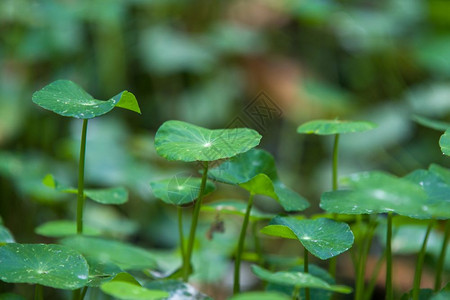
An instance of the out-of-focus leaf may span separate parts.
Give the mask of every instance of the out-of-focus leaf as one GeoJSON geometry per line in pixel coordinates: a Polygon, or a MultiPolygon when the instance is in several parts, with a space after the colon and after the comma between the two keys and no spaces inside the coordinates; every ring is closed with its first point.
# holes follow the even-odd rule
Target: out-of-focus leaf
{"type": "Polygon", "coordinates": [[[399,214],[416,218],[430,218],[429,213],[424,208],[428,198],[423,189],[418,185],[405,179],[399,178],[382,172],[375,171],[354,174],[350,176],[344,181],[352,190],[341,190],[322,193],[320,207],[329,212],[347,214],[374,214],[379,213],[394,212],[399,214]]]}
{"type": "Polygon", "coordinates": [[[156,267],[156,261],[152,254],[144,249],[128,244],[117,241],[109,240],[100,238],[88,237],[77,235],[79,236],[68,237],[61,240],[61,243],[72,248],[77,250],[87,257],[91,257],[97,259],[101,262],[108,263],[110,262],[115,264],[125,270],[141,270],[147,268],[152,268],[156,267]]]}
{"type": "MultiPolygon", "coordinates": [[[[40,235],[48,237],[54,237],[59,238],[63,237],[77,234],[77,226],[76,222],[72,221],[61,220],[59,221],[53,221],[42,224],[35,228],[35,232],[40,235]]],[[[83,235],[98,235],[102,232],[92,227],[84,225],[83,228],[83,235]]]]}
{"type": "Polygon", "coordinates": [[[119,273],[113,280],[103,283],[100,287],[103,292],[114,297],[119,299],[130,300],[146,300],[161,299],[166,298],[169,294],[166,292],[158,290],[152,290],[142,287],[132,276],[127,273],[119,273]]]}
{"type": "Polygon", "coordinates": [[[271,283],[284,285],[293,286],[301,288],[312,288],[323,289],[346,294],[351,293],[352,289],[350,287],[338,285],[331,285],[321,279],[310,274],[299,272],[280,271],[280,272],[273,273],[255,265],[253,265],[252,270],[259,278],[263,280],[271,283]]]}
{"type": "MultiPolygon", "coordinates": [[[[236,200],[220,200],[222,201],[217,201],[203,205],[201,209],[205,211],[208,211],[227,214],[232,214],[236,215],[245,216],[247,204],[245,202],[236,200]]],[[[276,215],[264,213],[259,210],[255,207],[252,207],[250,214],[250,219],[254,220],[271,219],[276,215]]]]}

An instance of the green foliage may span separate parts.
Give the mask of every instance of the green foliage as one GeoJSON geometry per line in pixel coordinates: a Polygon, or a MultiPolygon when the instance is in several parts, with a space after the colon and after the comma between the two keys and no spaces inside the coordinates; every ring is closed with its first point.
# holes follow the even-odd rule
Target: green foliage
{"type": "Polygon", "coordinates": [[[211,130],[207,129],[181,121],[167,121],[159,127],[155,137],[155,147],[158,154],[168,160],[176,160],[188,162],[197,161],[214,161],[220,159],[228,158],[247,151],[259,144],[261,137],[256,131],[247,128],[225,129],[211,130]]]}
{"type": "Polygon", "coordinates": [[[351,189],[326,192],[321,196],[320,207],[329,212],[345,214],[374,214],[379,213],[394,212],[398,214],[418,218],[430,218],[424,207],[427,202],[427,196],[424,190],[418,185],[406,179],[396,177],[392,175],[377,171],[354,174],[342,181],[351,189]]]}
{"type": "Polygon", "coordinates": [[[439,141],[440,146],[443,153],[444,154],[450,156],[450,129],[447,129],[446,131],[441,137],[439,141]]]}
{"type": "MultiPolygon", "coordinates": [[[[35,228],[35,232],[40,235],[44,236],[49,237],[59,238],[77,234],[76,222],[72,221],[62,220],[54,221],[47,222],[35,228]]],[[[101,232],[93,227],[85,226],[83,234],[86,235],[100,235],[101,232]]]]}
{"type": "Polygon", "coordinates": [[[290,238],[294,235],[310,253],[323,260],[336,256],[348,250],[352,245],[354,241],[354,236],[349,227],[346,223],[338,222],[329,219],[323,218],[312,220],[299,220],[292,217],[276,217],[269,222],[269,226],[274,225],[278,227],[269,227],[269,230],[262,230],[262,232],[270,235],[290,238]],[[287,228],[293,233],[289,235],[283,227],[287,228]]]}
{"type": "Polygon", "coordinates": [[[340,293],[348,294],[352,292],[352,290],[350,287],[338,285],[331,285],[321,279],[310,274],[299,272],[282,271],[273,273],[255,265],[253,265],[252,270],[255,274],[257,276],[263,280],[272,283],[297,287],[300,288],[312,288],[328,290],[340,293]]]}
{"type": "Polygon", "coordinates": [[[61,240],[62,244],[78,251],[87,257],[91,257],[105,263],[111,262],[125,270],[141,270],[147,268],[154,268],[158,265],[153,255],[145,250],[141,248],[117,241],[100,238],[88,237],[77,235],[78,236],[68,237],[61,240]]]}
{"type": "Polygon", "coordinates": [[[261,193],[273,198],[278,201],[283,208],[287,211],[300,211],[309,207],[309,203],[301,196],[287,187],[279,180],[273,156],[266,151],[259,149],[252,149],[233,158],[210,170],[208,173],[211,178],[217,181],[235,185],[245,186],[254,185],[259,182],[258,186],[267,190],[261,193]],[[251,183],[253,179],[258,180],[251,183]]]}
{"type": "MultiPolygon", "coordinates": [[[[150,183],[154,196],[162,200],[168,204],[180,205],[184,205],[189,203],[195,200],[198,196],[201,184],[201,178],[187,177],[182,177],[176,176],[172,178],[156,181],[150,183]]],[[[211,181],[207,181],[204,193],[205,195],[210,193],[215,190],[215,186],[211,181]]]]}
{"type": "Polygon", "coordinates": [[[122,92],[107,101],[96,100],[89,94],[73,82],[68,80],[57,80],[38,91],[33,94],[33,102],[42,107],[63,116],[72,117],[82,119],[89,119],[103,115],[109,112],[116,106],[134,111],[140,113],[140,110],[136,99],[133,94],[127,91],[122,92]]]}
{"type": "Polygon", "coordinates": [[[87,283],[89,271],[87,262],[81,254],[70,248],[61,245],[27,244],[20,244],[12,243],[0,247],[0,255],[1,259],[0,278],[2,281],[14,283],[24,283],[39,284],[55,288],[73,290],[82,287],[87,283]]]}
{"type": "Polygon", "coordinates": [[[146,299],[151,300],[162,299],[167,297],[169,293],[162,291],[156,290],[152,290],[142,287],[132,276],[127,273],[118,273],[114,279],[105,283],[101,285],[101,290],[105,293],[119,299],[128,300],[142,300],[146,299]]]}
{"type": "Polygon", "coordinates": [[[332,120],[314,120],[301,125],[297,129],[297,133],[307,134],[328,135],[337,134],[341,134],[357,132],[362,132],[374,129],[377,125],[373,123],[369,122],[361,121],[354,121],[332,120]]]}

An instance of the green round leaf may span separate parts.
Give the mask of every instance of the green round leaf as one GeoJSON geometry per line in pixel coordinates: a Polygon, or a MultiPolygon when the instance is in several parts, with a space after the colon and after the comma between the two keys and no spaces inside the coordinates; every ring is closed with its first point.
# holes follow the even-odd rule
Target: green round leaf
{"type": "MultiPolygon", "coordinates": [[[[203,205],[201,209],[205,211],[219,212],[221,213],[238,215],[244,217],[246,212],[247,205],[245,202],[236,200],[221,200],[223,201],[218,201],[210,203],[203,205]]],[[[270,219],[275,216],[272,214],[267,214],[260,211],[255,207],[252,207],[250,214],[250,219],[253,221],[265,219],[270,219]]]]}
{"type": "Polygon", "coordinates": [[[96,202],[103,204],[110,204],[117,205],[125,203],[128,201],[128,192],[125,188],[121,187],[116,188],[96,189],[85,189],[85,195],[96,202]]]}
{"type": "Polygon", "coordinates": [[[149,300],[166,298],[169,294],[167,292],[158,290],[152,290],[142,287],[130,274],[126,273],[119,273],[114,279],[108,282],[102,284],[100,288],[105,293],[119,299],[128,300],[149,300]]]}
{"type": "MultiPolygon", "coordinates": [[[[201,184],[202,179],[194,177],[184,177],[174,176],[174,178],[151,182],[150,185],[155,196],[156,197],[164,201],[165,203],[177,205],[184,205],[190,203],[195,200],[198,196],[201,184]]],[[[205,188],[204,195],[211,193],[215,190],[215,185],[211,181],[207,181],[205,188]]]]}
{"type": "Polygon", "coordinates": [[[443,181],[441,177],[437,174],[430,171],[424,170],[419,169],[412,172],[406,176],[404,178],[409,180],[421,186],[427,195],[428,196],[427,203],[422,206],[422,209],[424,212],[423,216],[419,216],[423,219],[432,218],[442,219],[446,219],[450,217],[450,185],[443,181]]]}
{"type": "Polygon", "coordinates": [[[310,274],[299,272],[294,272],[282,271],[273,273],[255,265],[252,265],[252,270],[255,275],[261,279],[270,283],[273,283],[283,285],[293,286],[301,288],[314,288],[328,290],[340,293],[344,293],[347,294],[352,292],[352,289],[350,287],[337,285],[331,285],[321,279],[310,274]]]}
{"type": "Polygon", "coordinates": [[[185,122],[172,120],[163,123],[156,133],[155,140],[155,147],[158,154],[168,160],[173,160],[189,162],[196,161],[214,161],[220,159],[228,158],[247,151],[259,144],[261,137],[256,131],[246,128],[225,129],[211,130],[194,125],[185,122]]]}
{"type": "Polygon", "coordinates": [[[331,135],[336,134],[341,134],[357,132],[362,132],[374,129],[378,126],[374,123],[363,121],[355,121],[333,120],[314,120],[309,122],[308,122],[301,125],[297,128],[297,132],[303,134],[331,135]]]}
{"type": "Polygon", "coordinates": [[[62,239],[61,243],[79,251],[85,256],[95,258],[104,263],[113,263],[125,270],[141,270],[147,268],[156,268],[156,262],[154,256],[145,250],[122,242],[91,237],[79,236],[79,235],[62,239]]]}
{"type": "Polygon", "coordinates": [[[288,300],[292,298],[284,294],[276,292],[245,292],[247,293],[242,293],[234,296],[229,299],[230,300],[288,300]]]}
{"type": "Polygon", "coordinates": [[[441,149],[441,150],[443,153],[444,154],[450,156],[450,129],[448,129],[441,137],[439,142],[441,149]]]}
{"type": "Polygon", "coordinates": [[[11,283],[23,283],[38,284],[55,288],[72,290],[77,289],[86,285],[88,278],[88,265],[85,259],[76,251],[61,245],[27,244],[20,244],[12,243],[0,247],[0,280],[11,283]]]}
{"type": "MultiPolygon", "coordinates": [[[[296,237],[309,252],[315,256],[323,260],[336,256],[348,250],[353,245],[354,237],[348,224],[324,218],[312,220],[301,220],[291,217],[275,217],[270,223],[269,225],[279,225],[287,227],[294,233],[296,237]]],[[[282,236],[286,234],[284,232],[280,232],[282,236]]]]}
{"type": "Polygon", "coordinates": [[[350,176],[343,182],[351,188],[350,190],[341,190],[323,193],[321,197],[320,207],[328,212],[344,214],[371,214],[393,212],[398,214],[415,218],[428,218],[429,214],[423,209],[427,203],[427,196],[423,189],[418,185],[405,179],[400,178],[381,172],[373,171],[354,174],[350,176]]]}
{"type": "Polygon", "coordinates": [[[286,211],[300,211],[309,207],[309,203],[301,196],[284,185],[278,178],[277,172],[274,159],[272,155],[266,151],[259,149],[252,149],[243,154],[238,155],[223,163],[217,167],[209,170],[208,175],[211,178],[217,181],[235,185],[239,185],[247,182],[251,180],[259,174],[264,174],[272,181],[271,183],[273,187],[270,187],[268,180],[264,180],[267,182],[267,189],[274,189],[274,195],[271,191],[269,196],[277,200],[286,211]]]}
{"type": "MultiPolygon", "coordinates": [[[[77,226],[76,222],[64,220],[60,220],[58,221],[53,221],[45,223],[35,228],[35,232],[40,235],[48,237],[54,237],[58,238],[77,234],[77,226]]],[[[83,235],[99,235],[100,231],[94,228],[85,225],[83,228],[83,235]]]]}
{"type": "Polygon", "coordinates": [[[116,105],[120,107],[140,112],[137,102],[133,94],[127,91],[122,92],[107,101],[97,100],[95,99],[83,89],[72,81],[66,80],[57,80],[38,91],[33,94],[32,99],[33,102],[42,107],[63,116],[73,117],[81,119],[89,119],[106,114],[113,109],[116,105]]]}

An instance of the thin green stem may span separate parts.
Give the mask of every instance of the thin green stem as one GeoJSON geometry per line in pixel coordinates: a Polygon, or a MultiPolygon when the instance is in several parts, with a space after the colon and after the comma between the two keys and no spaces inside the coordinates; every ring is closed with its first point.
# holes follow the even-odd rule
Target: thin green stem
{"type": "Polygon", "coordinates": [[[83,300],[87,292],[88,288],[88,286],[84,286],[86,287],[83,287],[82,292],[81,290],[80,300],[83,300]]]}
{"type": "Polygon", "coordinates": [[[413,286],[412,295],[412,299],[415,300],[419,300],[420,286],[422,271],[425,255],[428,238],[435,223],[435,220],[431,220],[429,224],[423,241],[422,246],[417,258],[416,267],[413,286]]]}
{"type": "Polygon", "coordinates": [[[42,300],[44,299],[43,294],[43,286],[39,284],[36,284],[35,287],[35,295],[34,299],[37,300],[42,300]]]}
{"type": "Polygon", "coordinates": [[[184,265],[185,255],[186,255],[185,251],[184,240],[183,228],[182,217],[182,209],[179,205],[177,208],[178,218],[178,222],[179,240],[179,245],[181,253],[182,260],[182,264],[184,265]]]}
{"type": "Polygon", "coordinates": [[[333,190],[337,190],[338,188],[338,163],[339,143],[339,139],[340,135],[336,133],[335,137],[333,150],[332,173],[332,186],[333,190]]]}
{"type": "Polygon", "coordinates": [[[355,293],[355,299],[359,300],[363,298],[365,286],[366,260],[369,254],[373,236],[376,227],[376,223],[371,220],[368,227],[367,232],[363,238],[363,243],[362,248],[359,259],[358,266],[359,266],[356,281],[357,281],[357,285],[355,293]]]}
{"type": "Polygon", "coordinates": [[[255,194],[251,193],[250,194],[247,205],[246,212],[240,234],[237,251],[235,261],[234,276],[234,280],[233,293],[236,294],[240,292],[240,267],[242,255],[244,248],[245,238],[250,216],[251,209],[253,204],[253,199],[254,195],[255,194]]]}
{"type": "Polygon", "coordinates": [[[78,183],[77,206],[77,234],[83,234],[83,209],[85,200],[84,191],[84,171],[85,163],[86,141],[88,119],[84,119],[83,122],[81,141],[80,148],[79,168],[78,173],[78,183]]]}
{"type": "Polygon", "coordinates": [[[364,300],[368,300],[372,299],[372,294],[376,284],[378,276],[381,270],[381,268],[386,257],[386,250],[384,250],[382,255],[377,262],[373,272],[367,288],[365,289],[364,294],[364,300]]]}
{"type": "Polygon", "coordinates": [[[435,292],[439,291],[441,287],[442,276],[443,268],[447,250],[450,234],[450,223],[447,219],[445,222],[444,237],[441,249],[436,268],[435,282],[435,286],[434,288],[435,292]]]}
{"type": "MultiPolygon", "coordinates": [[[[309,268],[308,255],[308,251],[305,247],[304,250],[304,273],[309,273],[309,268]]],[[[305,300],[310,300],[310,290],[309,288],[305,288],[305,300]]]]}
{"type": "MultiPolygon", "coordinates": [[[[340,134],[336,134],[335,136],[333,149],[332,168],[332,187],[333,191],[337,190],[338,188],[338,162],[339,144],[339,140],[340,134]]],[[[334,278],[336,277],[337,259],[336,257],[332,257],[329,261],[329,274],[334,278]]],[[[335,218],[336,220],[336,215],[335,218]]]]}
{"type": "Polygon", "coordinates": [[[392,272],[392,250],[391,246],[392,234],[392,216],[393,218],[392,212],[388,212],[387,221],[387,225],[386,246],[386,285],[385,283],[386,289],[386,300],[392,300],[393,298],[392,272]]]}
{"type": "Polygon", "coordinates": [[[183,279],[186,283],[188,281],[191,269],[191,259],[194,243],[199,214],[203,197],[207,179],[208,167],[208,162],[204,162],[204,167],[202,176],[202,180],[197,200],[195,204],[194,209],[191,225],[188,243],[187,248],[186,255],[183,266],[183,279]]]}
{"type": "Polygon", "coordinates": [[[254,248],[258,258],[257,260],[259,264],[261,264],[263,263],[263,259],[261,245],[260,240],[258,236],[258,222],[256,221],[254,221],[251,226],[252,227],[252,231],[254,242],[254,248]]]}

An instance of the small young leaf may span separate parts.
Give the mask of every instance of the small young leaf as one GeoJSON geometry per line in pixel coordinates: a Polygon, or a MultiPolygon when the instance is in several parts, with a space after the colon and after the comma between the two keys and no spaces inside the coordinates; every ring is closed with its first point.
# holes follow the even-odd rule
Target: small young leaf
{"type": "Polygon", "coordinates": [[[112,98],[116,101],[118,101],[116,105],[114,106],[130,110],[138,113],[141,114],[141,111],[136,98],[132,93],[125,90],[112,98]]]}
{"type": "Polygon", "coordinates": [[[322,218],[314,220],[301,220],[291,217],[275,217],[270,223],[269,225],[280,225],[289,228],[308,251],[315,256],[323,260],[336,256],[348,250],[353,245],[354,237],[347,223],[337,222],[333,220],[322,218]]]}
{"type": "Polygon", "coordinates": [[[61,243],[79,251],[84,255],[98,259],[100,262],[109,263],[113,263],[125,270],[141,270],[147,268],[156,268],[156,262],[154,256],[145,250],[122,242],[104,239],[77,235],[77,236],[68,237],[61,240],[61,243]]]}
{"type": "MultiPolygon", "coordinates": [[[[193,201],[198,197],[199,192],[201,184],[201,178],[189,177],[181,177],[175,176],[174,178],[151,182],[150,185],[155,196],[156,197],[164,201],[165,203],[177,205],[184,205],[193,201]]],[[[215,185],[211,181],[207,181],[205,188],[204,195],[211,193],[215,190],[215,185]]]]}
{"type": "MultiPolygon", "coordinates": [[[[45,223],[35,228],[35,232],[40,235],[48,237],[52,237],[59,238],[77,234],[77,226],[76,222],[63,220],[53,221],[45,223]]],[[[85,225],[83,228],[83,235],[99,235],[100,231],[94,228],[85,225]]]]}
{"type": "Polygon", "coordinates": [[[357,132],[362,132],[374,129],[378,126],[374,123],[363,121],[355,121],[333,120],[314,120],[309,122],[308,122],[301,125],[297,128],[297,132],[301,134],[309,134],[326,135],[341,134],[357,132]]]}
{"type": "Polygon", "coordinates": [[[255,194],[264,195],[278,200],[278,197],[274,190],[274,188],[272,182],[268,176],[264,174],[258,174],[250,180],[246,182],[239,184],[239,186],[240,186],[248,191],[252,194],[255,194]]]}
{"type": "Polygon", "coordinates": [[[39,284],[59,289],[66,289],[73,290],[85,286],[87,282],[89,273],[88,265],[85,259],[76,251],[61,245],[27,244],[21,244],[11,243],[0,247],[0,280],[11,283],[22,283],[39,284]]]}
{"type": "Polygon", "coordinates": [[[119,299],[130,300],[149,300],[166,298],[169,294],[165,291],[153,290],[148,289],[141,286],[130,274],[126,273],[119,273],[114,279],[108,282],[102,284],[100,288],[105,293],[119,299]]]}
{"type": "Polygon", "coordinates": [[[99,203],[104,204],[110,204],[117,205],[125,203],[128,201],[128,192],[125,188],[121,187],[116,188],[96,189],[85,189],[85,195],[89,198],[99,203]]]}
{"type": "Polygon", "coordinates": [[[172,120],[163,123],[156,133],[155,140],[155,147],[158,154],[168,160],[173,160],[189,162],[196,161],[214,161],[220,159],[228,158],[247,151],[259,144],[261,137],[257,132],[251,129],[245,128],[225,129],[211,130],[194,125],[185,122],[172,120]]]}
{"type": "Polygon", "coordinates": [[[321,279],[310,274],[299,272],[294,272],[282,271],[273,273],[255,265],[253,265],[252,270],[255,275],[261,279],[268,282],[273,283],[284,285],[293,286],[301,288],[313,288],[329,290],[331,291],[348,294],[352,292],[352,290],[350,287],[338,285],[331,285],[321,279]]]}
{"type": "Polygon", "coordinates": [[[261,233],[273,236],[284,238],[297,240],[298,239],[294,232],[288,227],[283,225],[268,225],[266,226],[260,230],[261,233]]]}
{"type": "Polygon", "coordinates": [[[450,129],[447,129],[445,133],[441,136],[439,143],[443,154],[450,156],[450,129]]]}

